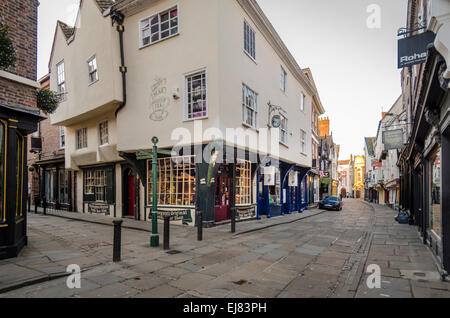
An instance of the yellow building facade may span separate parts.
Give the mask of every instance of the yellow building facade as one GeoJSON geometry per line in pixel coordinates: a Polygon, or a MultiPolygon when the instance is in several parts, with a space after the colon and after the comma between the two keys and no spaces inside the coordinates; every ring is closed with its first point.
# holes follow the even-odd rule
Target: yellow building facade
{"type": "Polygon", "coordinates": [[[354,159],[354,185],[353,189],[355,198],[363,198],[364,194],[364,183],[365,161],[365,157],[363,156],[356,156],[354,159]]]}

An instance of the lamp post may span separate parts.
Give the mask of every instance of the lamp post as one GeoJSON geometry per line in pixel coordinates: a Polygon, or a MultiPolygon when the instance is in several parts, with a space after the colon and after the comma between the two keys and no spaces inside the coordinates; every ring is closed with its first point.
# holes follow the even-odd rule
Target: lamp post
{"type": "Polygon", "coordinates": [[[152,138],[153,147],[153,151],[152,174],[153,185],[152,204],[152,233],[150,243],[151,247],[158,247],[159,245],[158,223],[157,212],[157,161],[158,157],[157,150],[157,145],[159,141],[157,137],[152,138]]]}

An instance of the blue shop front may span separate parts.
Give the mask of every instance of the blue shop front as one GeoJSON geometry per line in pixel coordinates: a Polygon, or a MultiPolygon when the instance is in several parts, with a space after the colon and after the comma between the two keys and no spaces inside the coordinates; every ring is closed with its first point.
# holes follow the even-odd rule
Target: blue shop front
{"type": "Polygon", "coordinates": [[[259,168],[257,174],[257,194],[258,202],[257,217],[266,216],[269,218],[289,214],[296,212],[301,213],[307,209],[307,174],[310,170],[310,168],[301,167],[295,164],[289,164],[281,161],[278,165],[267,166],[259,168]]]}

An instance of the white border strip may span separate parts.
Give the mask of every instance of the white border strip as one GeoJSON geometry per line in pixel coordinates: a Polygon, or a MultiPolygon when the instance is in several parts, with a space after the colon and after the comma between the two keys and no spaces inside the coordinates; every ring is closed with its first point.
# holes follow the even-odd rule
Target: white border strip
{"type": "Polygon", "coordinates": [[[41,87],[40,86],[37,81],[35,81],[28,79],[24,77],[19,76],[5,71],[0,71],[0,77],[5,78],[12,81],[39,89],[41,87]]]}

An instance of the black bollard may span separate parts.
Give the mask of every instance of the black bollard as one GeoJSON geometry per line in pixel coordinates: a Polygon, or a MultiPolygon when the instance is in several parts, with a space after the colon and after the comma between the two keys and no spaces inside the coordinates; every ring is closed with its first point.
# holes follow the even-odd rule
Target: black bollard
{"type": "Polygon", "coordinates": [[[114,227],[114,233],[113,252],[113,262],[120,262],[121,260],[121,228],[123,221],[121,220],[115,220],[113,221],[114,227]]]}
{"type": "Polygon", "coordinates": [[[28,195],[28,211],[30,214],[31,210],[31,195],[28,195]]]}
{"type": "Polygon", "coordinates": [[[231,208],[231,233],[235,233],[236,231],[236,208],[231,208]]]}
{"type": "Polygon", "coordinates": [[[43,203],[43,214],[46,215],[47,204],[45,196],[44,196],[42,201],[43,203]]]}
{"type": "Polygon", "coordinates": [[[164,236],[163,249],[165,250],[169,250],[170,248],[170,216],[164,216],[164,236]]]}
{"type": "Polygon", "coordinates": [[[197,221],[198,237],[198,241],[202,241],[203,239],[203,216],[202,211],[197,211],[197,221]]]}
{"type": "Polygon", "coordinates": [[[34,213],[37,214],[38,212],[38,198],[36,195],[34,202],[34,213]]]}

